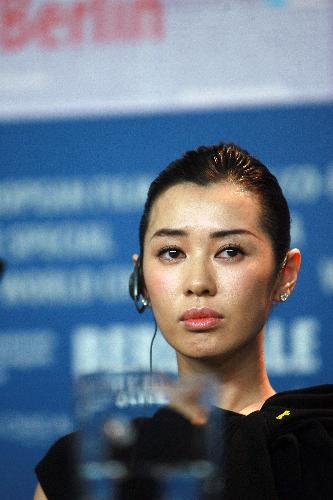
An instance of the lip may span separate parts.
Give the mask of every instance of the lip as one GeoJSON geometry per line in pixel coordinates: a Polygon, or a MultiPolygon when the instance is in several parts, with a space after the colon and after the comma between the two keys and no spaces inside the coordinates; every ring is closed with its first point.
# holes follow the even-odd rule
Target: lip
{"type": "Polygon", "coordinates": [[[224,317],[221,314],[214,310],[209,308],[204,307],[202,308],[192,308],[188,310],[181,316],[180,321],[182,321],[186,329],[193,331],[204,331],[209,330],[216,327],[224,317]]]}
{"type": "Polygon", "coordinates": [[[194,319],[211,318],[221,318],[222,316],[216,311],[207,307],[197,308],[194,307],[184,312],[180,319],[183,321],[194,319]]]}

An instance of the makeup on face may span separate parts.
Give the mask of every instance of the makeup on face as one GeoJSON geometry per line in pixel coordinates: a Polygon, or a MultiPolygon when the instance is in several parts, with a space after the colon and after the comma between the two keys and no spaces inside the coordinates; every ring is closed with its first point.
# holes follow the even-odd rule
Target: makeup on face
{"type": "Polygon", "coordinates": [[[188,183],[171,187],[156,200],[152,210],[145,240],[143,268],[146,286],[155,317],[164,336],[177,352],[177,356],[202,357],[221,355],[239,347],[258,334],[266,320],[271,305],[272,277],[275,267],[274,254],[269,236],[264,232],[260,223],[260,205],[255,195],[247,192],[239,192],[233,185],[215,184],[205,187],[188,183]]]}
{"type": "Polygon", "coordinates": [[[191,331],[208,331],[213,328],[214,328],[223,320],[223,316],[219,312],[209,308],[205,307],[198,308],[194,307],[188,310],[179,318],[183,323],[185,328],[191,331]]]}

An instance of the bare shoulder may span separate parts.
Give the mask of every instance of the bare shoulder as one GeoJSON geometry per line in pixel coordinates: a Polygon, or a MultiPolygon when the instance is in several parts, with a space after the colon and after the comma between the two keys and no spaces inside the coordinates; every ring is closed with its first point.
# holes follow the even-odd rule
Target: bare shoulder
{"type": "Polygon", "coordinates": [[[46,497],[44,492],[40,484],[38,482],[33,499],[34,500],[47,500],[47,497],[46,497]]]}

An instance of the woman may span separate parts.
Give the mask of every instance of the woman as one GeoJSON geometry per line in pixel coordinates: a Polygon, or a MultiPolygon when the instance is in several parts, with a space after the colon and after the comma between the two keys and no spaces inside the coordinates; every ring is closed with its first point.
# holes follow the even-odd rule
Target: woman
{"type": "MultiPolygon", "coordinates": [[[[167,167],[151,184],[140,225],[140,254],[133,257],[135,269],[131,279],[131,294],[139,310],[151,306],[158,325],[167,342],[175,349],[180,379],[204,374],[213,375],[219,389],[218,407],[225,420],[225,452],[219,460],[224,472],[224,499],[333,499],[333,387],[327,386],[276,394],[269,381],[265,367],[263,348],[264,326],[274,304],[286,301],[295,287],[301,259],[299,249],[290,249],[290,218],[287,204],[275,177],[257,160],[234,144],[220,144],[191,151],[167,167]]],[[[169,409],[144,423],[144,439],[139,440],[135,452],[137,458],[166,458],[176,461],[181,456],[185,457],[188,448],[183,436],[188,432],[189,444],[199,429],[205,427],[207,415],[193,397],[186,401],[175,398],[174,407],[179,413],[169,409]],[[150,435],[155,437],[153,452],[147,445],[150,435]]],[[[37,489],[35,499],[50,498],[49,475],[58,475],[57,482],[62,482],[65,492],[68,473],[61,464],[69,458],[70,439],[59,441],[36,469],[41,485],[37,489]]]]}

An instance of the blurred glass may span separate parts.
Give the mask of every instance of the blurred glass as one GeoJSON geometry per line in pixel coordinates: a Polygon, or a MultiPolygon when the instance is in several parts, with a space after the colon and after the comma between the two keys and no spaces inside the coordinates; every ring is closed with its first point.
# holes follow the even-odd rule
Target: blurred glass
{"type": "MultiPolygon", "coordinates": [[[[87,500],[196,500],[203,498],[214,499],[212,484],[216,471],[211,460],[211,446],[221,432],[221,419],[217,424],[209,416],[212,407],[214,394],[214,383],[207,379],[199,381],[195,380],[175,381],[175,374],[161,373],[150,374],[147,370],[122,372],[101,372],[83,376],[77,381],[76,404],[80,430],[80,475],[82,490],[82,499],[87,500]],[[196,439],[191,440],[190,433],[184,457],[158,456],[161,445],[158,441],[161,439],[171,451],[178,432],[181,440],[182,426],[185,418],[193,422],[199,416],[207,415],[208,425],[194,425],[196,435],[200,426],[203,448],[197,457],[198,443],[196,439]],[[171,420],[164,430],[162,426],[156,435],[156,428],[150,427],[150,417],[160,410],[165,409],[171,413],[162,414],[162,421],[170,416],[171,420]],[[140,443],[149,450],[148,454],[142,451],[140,443]],[[175,429],[171,427],[175,421],[175,429]]],[[[193,428],[185,422],[185,430],[193,428]]]]}

